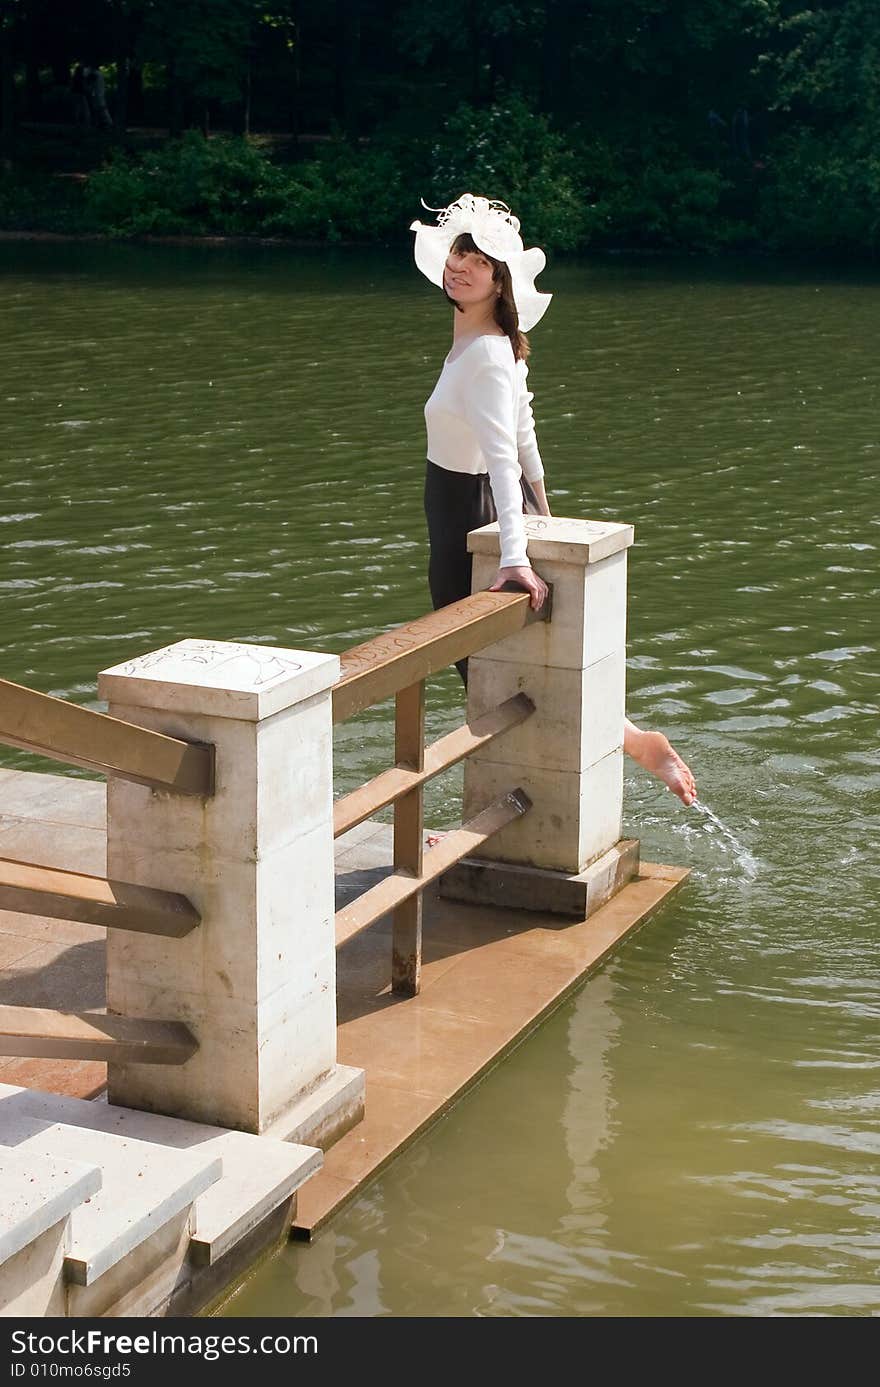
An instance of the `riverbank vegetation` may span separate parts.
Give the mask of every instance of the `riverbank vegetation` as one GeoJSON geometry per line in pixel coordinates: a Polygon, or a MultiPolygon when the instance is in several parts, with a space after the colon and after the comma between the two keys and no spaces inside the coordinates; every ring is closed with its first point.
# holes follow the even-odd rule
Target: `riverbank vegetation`
{"type": "Polygon", "coordinates": [[[698,249],[761,248],[786,252],[873,256],[880,243],[880,8],[871,0],[831,0],[807,6],[782,0],[446,0],[440,9],[411,0],[121,0],[8,0],[0,15],[0,74],[3,172],[0,176],[0,228],[147,234],[262,235],[322,241],[395,239],[418,211],[418,196],[437,207],[469,188],[514,204],[533,240],[564,250],[617,247],[698,249]]]}

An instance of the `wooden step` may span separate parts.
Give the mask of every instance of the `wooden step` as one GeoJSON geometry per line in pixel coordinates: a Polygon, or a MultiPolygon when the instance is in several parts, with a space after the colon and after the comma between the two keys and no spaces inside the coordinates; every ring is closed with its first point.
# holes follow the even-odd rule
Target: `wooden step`
{"type": "Polygon", "coordinates": [[[27,863],[12,859],[0,858],[0,909],[44,917],[68,920],[170,937],[183,937],[200,923],[200,914],[185,896],[139,885],[27,863]]]}
{"type": "Polygon", "coordinates": [[[186,1062],[198,1050],[198,1042],[187,1026],[178,1022],[124,1017],[96,1012],[65,1012],[56,1010],[2,1005],[0,1009],[0,1054],[47,1058],[66,1058],[123,1063],[181,1064],[186,1062]]]}

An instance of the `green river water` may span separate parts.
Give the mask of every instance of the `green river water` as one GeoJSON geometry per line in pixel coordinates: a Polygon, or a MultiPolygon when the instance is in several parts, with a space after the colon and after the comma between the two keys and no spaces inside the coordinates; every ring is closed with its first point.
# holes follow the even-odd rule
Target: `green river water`
{"type": "MultiPolygon", "coordinates": [[[[665,729],[694,768],[702,797],[734,838],[628,765],[625,826],[648,858],[692,866],[690,885],[638,937],[307,1247],[292,1244],[250,1279],[226,1306],[227,1315],[470,1316],[880,1315],[880,1048],[878,1044],[878,525],[880,275],[774,266],[620,261],[551,267],[542,279],[558,296],[533,337],[532,388],[554,512],[631,521],[628,708],[635,721],[665,729]]],[[[428,609],[421,495],[424,455],[421,410],[447,346],[448,313],[402,253],[0,243],[0,633],[4,677],[94,706],[97,670],[188,635],[338,651],[428,609]]],[[[337,737],[338,789],[347,789],[388,763],[391,730],[386,707],[343,727],[337,737]]],[[[447,673],[429,689],[429,733],[437,736],[461,721],[459,681],[447,673]]],[[[460,778],[431,787],[429,821],[455,819],[460,778]]],[[[58,769],[8,750],[2,764],[58,769]]]]}

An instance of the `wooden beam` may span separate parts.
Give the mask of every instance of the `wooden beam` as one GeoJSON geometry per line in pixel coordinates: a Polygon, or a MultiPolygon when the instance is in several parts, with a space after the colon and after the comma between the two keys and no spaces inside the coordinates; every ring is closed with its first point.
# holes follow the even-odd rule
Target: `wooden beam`
{"type": "Polygon", "coordinates": [[[381,773],[352,792],[339,798],[334,805],[334,837],[338,837],[411,790],[440,774],[529,717],[535,710],[535,705],[525,693],[519,693],[471,723],[460,726],[425,749],[423,768],[419,771],[401,764],[381,773]]]}
{"type": "Polygon", "coordinates": [[[459,829],[445,834],[438,844],[424,853],[422,873],[417,877],[395,872],[335,914],[336,948],[398,906],[464,857],[470,855],[492,836],[531,808],[531,801],[522,789],[518,788],[497,799],[459,829]]]}
{"type": "Polygon", "coordinates": [[[65,1012],[53,1010],[2,1005],[0,1009],[0,1054],[44,1058],[80,1059],[124,1063],[183,1064],[198,1050],[198,1041],[186,1025],[176,1022],[123,1017],[94,1012],[65,1012]]]}
{"type": "Polygon", "coordinates": [[[0,678],[0,742],[45,756],[45,757],[153,787],[191,795],[209,796],[214,793],[214,747],[165,735],[4,680],[0,678]]]}
{"type": "MultiPolygon", "coordinates": [[[[394,909],[392,937],[392,990],[398,994],[416,996],[420,988],[422,940],[422,894],[417,891],[400,902],[394,909]]],[[[424,826],[423,785],[420,781],[394,803],[393,864],[396,872],[418,878],[422,875],[424,826]]],[[[424,771],[425,685],[423,681],[399,691],[396,697],[395,758],[398,764],[408,765],[418,774],[424,771]]]]}
{"type": "Polygon", "coordinates": [[[533,621],[549,620],[552,607],[552,590],[539,612],[532,611],[528,594],[519,589],[478,593],[383,634],[341,655],[341,678],[333,688],[333,721],[337,723],[448,666],[495,643],[533,621]]]}
{"type": "Polygon", "coordinates": [[[184,895],[118,881],[0,858],[0,910],[73,921],[170,937],[183,937],[200,923],[200,914],[184,895]]]}

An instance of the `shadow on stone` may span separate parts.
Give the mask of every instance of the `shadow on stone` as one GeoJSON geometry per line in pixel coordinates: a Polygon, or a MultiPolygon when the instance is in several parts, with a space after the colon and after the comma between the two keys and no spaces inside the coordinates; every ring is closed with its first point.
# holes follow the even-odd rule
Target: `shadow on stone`
{"type": "Polygon", "coordinates": [[[346,872],[337,872],[335,879],[336,909],[341,909],[392,874],[393,868],[389,865],[373,867],[357,869],[346,872]]]}
{"type": "Polygon", "coordinates": [[[53,959],[36,968],[18,967],[0,972],[0,1004],[51,1008],[69,1011],[103,1008],[106,1003],[105,976],[105,943],[103,939],[88,941],[61,949],[53,959]]]}

